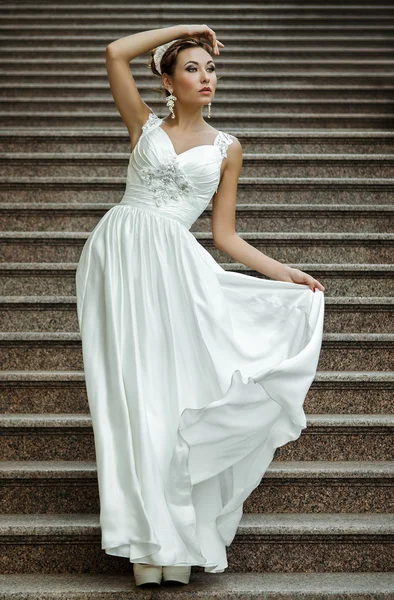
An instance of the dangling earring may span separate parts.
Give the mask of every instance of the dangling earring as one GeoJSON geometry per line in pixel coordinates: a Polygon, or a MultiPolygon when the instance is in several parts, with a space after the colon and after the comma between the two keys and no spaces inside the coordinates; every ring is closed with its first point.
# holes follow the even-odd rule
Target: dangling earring
{"type": "Polygon", "coordinates": [[[172,114],[171,113],[171,118],[175,118],[175,115],[173,110],[174,104],[177,99],[174,95],[172,95],[173,90],[171,88],[170,91],[170,95],[167,97],[166,104],[172,114]]]}
{"type": "Polygon", "coordinates": [[[211,114],[211,102],[209,102],[208,105],[208,113],[207,117],[210,118],[211,114]]]}

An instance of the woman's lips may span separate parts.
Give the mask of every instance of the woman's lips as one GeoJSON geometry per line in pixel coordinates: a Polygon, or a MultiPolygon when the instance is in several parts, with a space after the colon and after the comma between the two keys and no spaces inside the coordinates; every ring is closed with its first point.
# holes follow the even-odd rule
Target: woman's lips
{"type": "Polygon", "coordinates": [[[211,93],[211,90],[207,90],[203,89],[205,90],[200,90],[200,93],[209,93],[207,94],[211,93]]]}

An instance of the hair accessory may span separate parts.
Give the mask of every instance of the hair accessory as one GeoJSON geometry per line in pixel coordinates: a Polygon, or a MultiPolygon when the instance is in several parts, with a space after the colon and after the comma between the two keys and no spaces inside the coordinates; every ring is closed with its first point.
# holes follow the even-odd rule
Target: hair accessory
{"type": "Polygon", "coordinates": [[[157,71],[161,74],[160,62],[165,52],[173,43],[182,39],[183,38],[179,38],[171,41],[162,45],[157,48],[154,54],[154,61],[157,71]]]}

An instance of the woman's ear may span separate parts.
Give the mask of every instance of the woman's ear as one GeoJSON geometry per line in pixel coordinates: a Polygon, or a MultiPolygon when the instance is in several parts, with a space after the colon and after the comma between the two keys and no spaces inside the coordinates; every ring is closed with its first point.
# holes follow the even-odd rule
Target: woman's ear
{"type": "Polygon", "coordinates": [[[165,88],[169,91],[169,89],[172,89],[172,86],[171,81],[167,74],[163,74],[162,77],[162,82],[165,88]]]}

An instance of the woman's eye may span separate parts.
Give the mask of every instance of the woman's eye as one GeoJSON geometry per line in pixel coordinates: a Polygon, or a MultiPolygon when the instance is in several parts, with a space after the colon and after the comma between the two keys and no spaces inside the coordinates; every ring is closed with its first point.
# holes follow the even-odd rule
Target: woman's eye
{"type": "MultiPolygon", "coordinates": [[[[197,69],[194,67],[190,67],[186,69],[190,72],[190,69],[197,69]]],[[[209,67],[210,70],[215,71],[215,67],[209,67]]]]}

